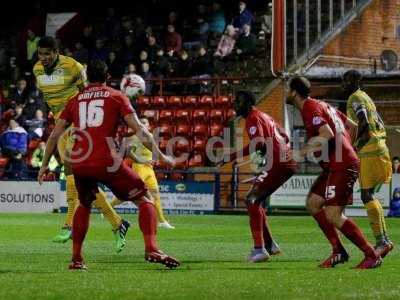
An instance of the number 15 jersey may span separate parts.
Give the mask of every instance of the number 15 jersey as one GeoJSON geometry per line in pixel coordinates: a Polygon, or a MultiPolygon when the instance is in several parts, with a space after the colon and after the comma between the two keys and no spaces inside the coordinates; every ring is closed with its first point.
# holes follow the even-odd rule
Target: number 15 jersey
{"type": "Polygon", "coordinates": [[[350,166],[359,164],[359,160],[355,151],[352,145],[350,135],[346,129],[344,124],[348,118],[345,115],[327,103],[310,98],[309,98],[304,102],[304,106],[302,112],[302,116],[307,135],[308,140],[319,135],[319,128],[327,124],[333,132],[334,136],[328,143],[328,159],[322,160],[319,162],[321,167],[326,170],[343,170],[350,166]]]}
{"type": "Polygon", "coordinates": [[[112,166],[116,159],[121,159],[118,155],[117,148],[114,144],[119,122],[119,120],[129,114],[134,113],[134,110],[131,105],[129,99],[120,92],[104,85],[98,84],[92,84],[87,87],[81,92],[70,100],[59,118],[75,125],[74,134],[75,141],[71,155],[71,163],[73,167],[82,166],[112,166]]]}

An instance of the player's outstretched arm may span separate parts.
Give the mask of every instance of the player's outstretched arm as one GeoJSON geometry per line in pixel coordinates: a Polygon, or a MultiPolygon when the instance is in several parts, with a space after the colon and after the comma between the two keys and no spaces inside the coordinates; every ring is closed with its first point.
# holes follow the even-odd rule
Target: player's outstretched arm
{"type": "Polygon", "coordinates": [[[43,160],[43,162],[38,174],[38,180],[39,184],[43,184],[43,177],[47,170],[51,157],[54,153],[56,149],[58,141],[60,137],[65,130],[67,123],[65,120],[61,119],[60,118],[57,122],[55,127],[47,141],[44,155],[43,160]]]}
{"type": "Polygon", "coordinates": [[[137,134],[142,134],[144,138],[148,143],[149,145],[145,145],[148,144],[146,143],[143,144],[150,149],[153,149],[158,156],[159,157],[166,162],[172,166],[176,165],[175,164],[175,160],[171,157],[166,155],[159,149],[158,145],[154,139],[153,135],[150,132],[140,121],[137,116],[135,112],[131,114],[125,115],[124,119],[126,123],[131,129],[135,130],[137,134]]]}

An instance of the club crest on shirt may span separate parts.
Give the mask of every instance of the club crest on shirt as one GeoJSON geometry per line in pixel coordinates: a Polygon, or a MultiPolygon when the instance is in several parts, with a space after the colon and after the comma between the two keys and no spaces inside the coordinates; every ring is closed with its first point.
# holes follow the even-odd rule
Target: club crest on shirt
{"type": "Polygon", "coordinates": [[[254,135],[256,133],[257,129],[255,126],[253,126],[249,128],[249,131],[250,135],[254,135]]]}
{"type": "Polygon", "coordinates": [[[322,123],[322,119],[318,116],[314,116],[316,117],[313,117],[312,122],[313,125],[320,125],[322,123]]]}

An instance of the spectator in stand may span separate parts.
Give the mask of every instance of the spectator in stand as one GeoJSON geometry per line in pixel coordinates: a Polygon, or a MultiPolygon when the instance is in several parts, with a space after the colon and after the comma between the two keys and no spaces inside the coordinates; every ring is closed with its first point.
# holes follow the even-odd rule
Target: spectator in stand
{"type": "Polygon", "coordinates": [[[40,39],[38,36],[36,36],[35,32],[29,29],[27,32],[26,50],[27,52],[27,60],[30,66],[33,66],[36,61],[37,57],[37,53],[38,43],[40,39]]]}
{"type": "Polygon", "coordinates": [[[96,40],[95,48],[91,54],[91,60],[101,60],[105,62],[108,58],[108,53],[109,53],[108,49],[105,48],[105,43],[103,39],[101,38],[100,38],[96,40]]]}
{"type": "Polygon", "coordinates": [[[175,29],[174,25],[170,24],[169,24],[167,28],[167,33],[165,37],[165,41],[166,51],[168,52],[172,49],[174,53],[178,53],[182,48],[182,39],[180,34],[175,31],[175,29]]]}
{"type": "Polygon", "coordinates": [[[240,36],[236,44],[236,53],[240,59],[243,59],[248,58],[249,55],[253,55],[255,54],[256,46],[256,38],[255,34],[251,33],[251,28],[249,24],[245,24],[243,27],[243,32],[240,36]]]}
{"type": "Polygon", "coordinates": [[[128,16],[124,16],[122,19],[122,23],[121,21],[122,27],[121,32],[121,36],[133,36],[134,34],[133,22],[131,18],[128,16]]]}
{"type": "Polygon", "coordinates": [[[26,118],[28,120],[34,119],[36,114],[36,110],[41,110],[45,116],[46,114],[47,116],[47,110],[42,98],[38,97],[33,97],[35,96],[31,93],[26,104],[25,105],[23,109],[23,114],[26,118]]]}
{"type": "MultiPolygon", "coordinates": [[[[43,161],[44,154],[46,143],[44,142],[40,142],[38,146],[34,151],[32,155],[31,162],[31,166],[36,169],[37,169],[41,168],[43,161]]],[[[49,170],[54,173],[57,169],[59,165],[57,161],[54,156],[52,156],[49,163],[49,170]]]]}
{"type": "Polygon", "coordinates": [[[127,65],[130,62],[134,61],[135,57],[135,53],[134,42],[133,38],[131,35],[127,35],[124,39],[124,45],[122,48],[120,53],[121,61],[123,65],[127,65]]]}
{"type": "Polygon", "coordinates": [[[224,31],[226,24],[224,11],[222,9],[220,3],[216,2],[214,2],[212,6],[212,11],[210,15],[209,16],[208,21],[210,28],[210,32],[213,34],[222,34],[224,31]]]}
{"type": "Polygon", "coordinates": [[[73,52],[69,49],[71,48],[66,47],[68,48],[64,48],[62,52],[62,53],[64,56],[73,57],[73,52]]]}
{"type": "Polygon", "coordinates": [[[25,126],[26,118],[26,117],[23,112],[24,106],[23,104],[18,104],[15,109],[15,113],[13,117],[13,118],[19,125],[23,127],[25,126]]]}
{"type": "Polygon", "coordinates": [[[15,119],[11,119],[9,122],[9,126],[7,130],[0,136],[0,145],[1,153],[6,156],[12,158],[19,154],[24,155],[27,151],[27,133],[25,129],[21,127],[15,119]]]}
{"type": "Polygon", "coordinates": [[[193,31],[191,35],[191,41],[187,42],[186,41],[183,45],[185,49],[191,49],[195,47],[197,47],[204,44],[204,45],[208,44],[209,28],[209,24],[202,18],[204,17],[198,17],[196,26],[193,31]]]}
{"type": "Polygon", "coordinates": [[[35,114],[35,118],[26,120],[25,125],[27,127],[29,140],[36,139],[41,139],[43,136],[45,129],[46,124],[46,120],[44,119],[43,112],[39,109],[38,109],[35,114]]]}
{"type": "Polygon", "coordinates": [[[174,26],[175,30],[179,32],[183,30],[183,25],[180,18],[179,17],[178,13],[174,11],[171,11],[168,16],[168,19],[167,24],[170,24],[174,26]]]}
{"type": "Polygon", "coordinates": [[[235,46],[237,37],[237,34],[234,27],[232,25],[228,25],[223,36],[221,38],[216,51],[213,55],[217,57],[223,58],[231,54],[235,46]]]}
{"type": "Polygon", "coordinates": [[[115,51],[111,51],[108,56],[106,63],[108,67],[108,72],[112,79],[118,79],[122,78],[123,74],[123,69],[122,65],[118,59],[115,51]]]}
{"type": "Polygon", "coordinates": [[[136,65],[141,66],[143,62],[147,62],[149,61],[148,59],[148,55],[147,51],[143,50],[140,52],[139,59],[136,64],[136,65]]]}
{"type": "Polygon", "coordinates": [[[150,35],[147,40],[147,45],[145,48],[145,49],[148,54],[148,58],[151,65],[155,60],[157,55],[157,51],[159,48],[159,47],[156,42],[156,38],[154,35],[150,35]]]}
{"type": "Polygon", "coordinates": [[[155,62],[151,67],[153,71],[155,76],[159,78],[162,78],[166,76],[168,72],[169,68],[168,64],[168,60],[164,55],[164,50],[161,48],[159,48],[157,52],[157,56],[155,62]]]}
{"type": "Polygon", "coordinates": [[[244,24],[252,25],[255,19],[252,13],[247,9],[247,5],[244,1],[240,1],[239,4],[239,13],[238,15],[234,17],[232,24],[237,31],[242,32],[244,24]]]}
{"type": "Polygon", "coordinates": [[[12,105],[14,105],[23,104],[26,102],[28,95],[29,92],[27,88],[27,83],[26,79],[22,78],[21,78],[17,81],[15,89],[12,92],[10,96],[10,98],[12,105]]]}
{"type": "Polygon", "coordinates": [[[113,8],[107,8],[107,15],[104,24],[104,28],[105,34],[108,40],[113,41],[119,40],[118,39],[119,30],[120,26],[120,23],[117,17],[116,18],[115,9],[113,8]]]}
{"type": "Polygon", "coordinates": [[[178,56],[178,60],[175,67],[174,77],[190,77],[192,74],[191,65],[192,63],[190,59],[189,58],[188,53],[184,50],[180,52],[178,56]]]}
{"type": "MultiPolygon", "coordinates": [[[[82,36],[80,39],[80,40],[83,45],[83,47],[89,50],[90,50],[94,49],[95,43],[95,38],[93,32],[93,27],[92,25],[88,25],[84,27],[84,28],[82,36]]],[[[60,45],[59,46],[60,48],[60,45]]]]}
{"type": "Polygon", "coordinates": [[[213,65],[211,60],[207,52],[207,51],[206,47],[202,45],[198,49],[197,56],[194,60],[192,68],[192,73],[193,71],[194,78],[209,78],[213,73],[213,65]]]}
{"type": "Polygon", "coordinates": [[[396,174],[400,173],[400,157],[396,156],[394,158],[393,156],[392,163],[393,173],[396,174]]]}
{"type": "Polygon", "coordinates": [[[88,51],[81,42],[77,41],[75,45],[75,50],[73,53],[72,57],[76,60],[82,64],[87,64],[89,60],[89,53],[88,51]]]}
{"type": "Polygon", "coordinates": [[[153,84],[153,83],[150,79],[154,78],[153,77],[153,75],[151,71],[150,70],[150,66],[148,62],[143,62],[141,65],[142,70],[141,71],[141,75],[144,80],[145,80],[146,84],[145,92],[144,95],[148,96],[152,94],[153,84]]]}

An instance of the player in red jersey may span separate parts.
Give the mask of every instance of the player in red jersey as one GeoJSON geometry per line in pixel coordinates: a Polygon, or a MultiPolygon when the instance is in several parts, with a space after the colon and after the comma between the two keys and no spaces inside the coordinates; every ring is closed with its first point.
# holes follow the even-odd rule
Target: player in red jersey
{"type": "Polygon", "coordinates": [[[75,142],[69,158],[79,194],[80,204],[75,213],[73,223],[73,256],[69,269],[85,269],[82,253],[82,245],[88,229],[91,205],[98,190],[98,182],[105,185],[121,200],[134,202],[138,208],[139,227],[143,234],[145,245],[145,260],[152,262],[160,263],[170,268],[176,268],[180,263],[175,259],[165,254],[158,248],[156,240],[157,216],[155,208],[143,181],[129,168],[122,162],[123,156],[119,154],[114,144],[119,119],[123,118],[127,125],[138,133],[142,133],[150,142],[149,149],[154,149],[160,157],[173,166],[174,160],[160,151],[152,136],[139,120],[127,97],[120,92],[106,86],[107,66],[101,61],[92,61],[88,67],[87,74],[90,85],[69,101],[48,140],[43,161],[43,165],[39,172],[38,181],[42,183],[44,173],[46,172],[49,160],[56,148],[57,142],[69,124],[75,124],[74,133],[75,142]]]}
{"type": "Polygon", "coordinates": [[[359,169],[359,160],[355,151],[352,146],[351,136],[354,136],[358,127],[343,114],[331,106],[324,102],[313,99],[309,97],[311,85],[305,77],[294,77],[289,83],[287,103],[295,106],[301,112],[308,139],[306,146],[298,151],[296,156],[300,159],[308,158],[317,159],[323,171],[314,183],[308,196],[306,206],[317,222],[332,246],[333,252],[329,258],[320,264],[320,267],[328,268],[347,261],[349,257],[338,235],[336,228],[340,231],[365,254],[365,259],[355,268],[366,269],[378,267],[382,262],[381,258],[367,240],[357,225],[343,214],[346,205],[352,204],[353,196],[353,186],[358,177],[359,169]]]}
{"type": "Polygon", "coordinates": [[[253,185],[246,197],[246,202],[252,236],[253,236],[254,248],[251,252],[248,259],[252,262],[257,262],[266,261],[270,255],[275,255],[280,253],[279,247],[273,239],[269,228],[267,224],[265,210],[262,205],[264,201],[294,174],[297,168],[297,164],[291,157],[291,152],[288,137],[282,128],[275,122],[273,118],[257,109],[255,106],[255,97],[253,93],[246,91],[239,91],[236,95],[234,106],[237,115],[242,116],[246,121],[246,131],[250,139],[250,143],[242,151],[232,154],[230,158],[231,161],[238,158],[247,156],[256,152],[261,153],[265,163],[260,174],[252,180],[253,185]]]}

